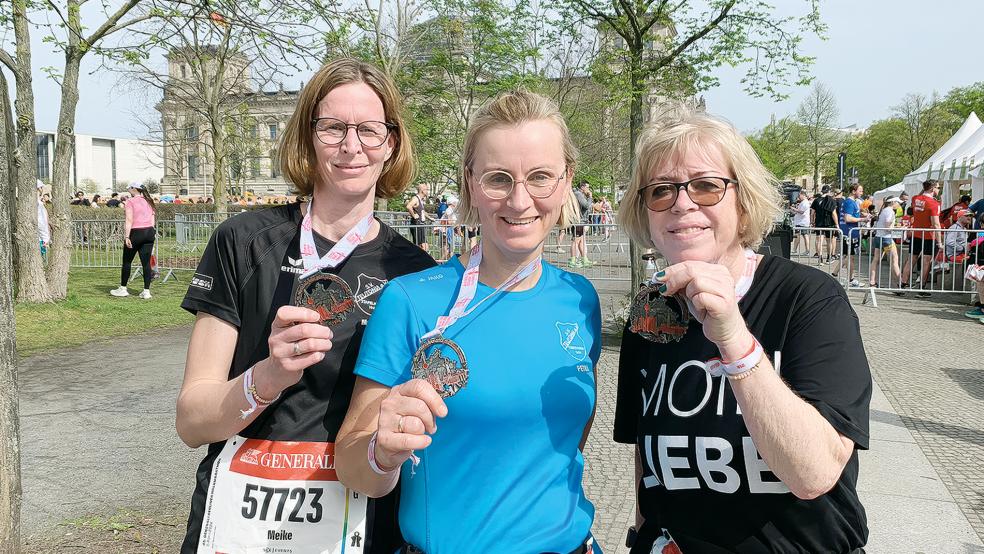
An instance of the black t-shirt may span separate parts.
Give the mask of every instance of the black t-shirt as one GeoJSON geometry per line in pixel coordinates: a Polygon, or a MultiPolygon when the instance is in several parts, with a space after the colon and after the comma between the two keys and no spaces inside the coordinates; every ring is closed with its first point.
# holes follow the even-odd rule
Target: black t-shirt
{"type": "Polygon", "coordinates": [[[106,207],[117,207],[121,204],[119,200],[114,198],[106,202],[106,207]]]}
{"type": "MultiPolygon", "coordinates": [[[[770,471],[753,444],[726,376],[710,378],[703,368],[706,361],[719,355],[714,344],[704,337],[700,324],[693,319],[681,343],[655,344],[625,329],[621,349],[614,435],[616,442],[636,444],[644,470],[638,487],[639,508],[646,519],[633,553],[646,552],[664,527],[686,553],[831,552],[846,553],[864,545],[868,537],[865,512],[857,496],[858,458],[855,450],[833,490],[813,500],[800,500],[770,471]]],[[[757,268],[752,287],[738,305],[748,326],[791,389],[812,406],[840,433],[865,450],[868,446],[868,409],[873,386],[856,316],[842,287],[825,273],[778,257],[765,256],[757,268]]]]}
{"type": "Polygon", "coordinates": [[[814,223],[814,227],[821,228],[831,228],[836,227],[833,215],[833,213],[837,208],[836,201],[828,195],[815,197],[810,208],[816,212],[814,223]]]}
{"type": "MultiPolygon", "coordinates": [[[[297,203],[239,214],[221,224],[210,239],[181,306],[193,313],[203,311],[235,325],[239,331],[229,378],[235,378],[251,366],[267,357],[270,326],[279,307],[290,304],[298,275],[303,272],[303,263],[299,254],[299,228],[302,216],[297,203]]],[[[306,369],[300,382],[284,391],[278,401],[263,411],[240,435],[249,438],[280,440],[334,442],[348,407],[355,382],[353,371],[366,322],[385,283],[395,277],[432,267],[436,264],[427,254],[383,223],[376,238],[355,248],[348,259],[331,271],[346,281],[354,293],[356,309],[340,324],[333,327],[333,347],[322,361],[306,369]]],[[[396,510],[398,489],[386,497],[370,502],[368,511],[366,552],[392,552],[403,543],[398,528],[396,510]]],[[[225,443],[220,442],[209,445],[207,454],[199,466],[186,535],[181,552],[195,552],[199,538],[213,462],[225,443]]],[[[315,234],[315,241],[319,255],[323,255],[335,244],[315,234]]]]}

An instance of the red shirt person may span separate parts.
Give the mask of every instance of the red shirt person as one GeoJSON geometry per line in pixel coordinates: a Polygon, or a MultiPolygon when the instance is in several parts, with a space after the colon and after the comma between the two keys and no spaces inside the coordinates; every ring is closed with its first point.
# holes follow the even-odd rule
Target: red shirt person
{"type": "MultiPolygon", "coordinates": [[[[921,282],[923,288],[927,288],[927,279],[932,263],[932,259],[936,252],[936,245],[939,238],[940,222],[940,203],[934,198],[939,189],[939,181],[930,179],[923,183],[923,192],[912,199],[912,206],[913,212],[912,225],[913,229],[911,247],[911,254],[902,273],[902,288],[907,287],[911,275],[912,259],[917,256],[921,256],[921,282]]],[[[930,293],[920,292],[918,296],[928,296],[930,293]]]]}

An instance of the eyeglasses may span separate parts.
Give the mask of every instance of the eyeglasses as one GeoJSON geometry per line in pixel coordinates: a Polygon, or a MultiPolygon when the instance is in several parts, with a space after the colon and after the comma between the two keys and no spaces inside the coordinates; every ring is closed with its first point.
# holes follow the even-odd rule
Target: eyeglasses
{"type": "Polygon", "coordinates": [[[657,182],[646,185],[640,191],[640,199],[649,210],[656,212],[668,210],[676,203],[680,189],[685,189],[691,201],[700,206],[708,207],[718,204],[724,197],[729,184],[738,184],[737,180],[721,177],[699,177],[688,181],[676,183],[672,182],[657,182]]]}
{"type": "Polygon", "coordinates": [[[398,127],[394,124],[377,121],[366,121],[355,124],[350,124],[336,118],[325,117],[312,119],[312,125],[316,135],[323,144],[331,146],[341,144],[345,139],[349,128],[355,128],[357,137],[363,146],[370,148],[380,147],[385,141],[391,132],[398,127]]]}
{"type": "Polygon", "coordinates": [[[479,179],[479,183],[484,194],[490,199],[499,200],[506,198],[511,194],[515,185],[519,183],[524,183],[530,196],[536,198],[546,198],[552,195],[557,186],[566,174],[566,166],[559,176],[546,169],[540,169],[532,171],[522,180],[515,180],[510,173],[500,170],[495,170],[484,173],[479,179]]]}

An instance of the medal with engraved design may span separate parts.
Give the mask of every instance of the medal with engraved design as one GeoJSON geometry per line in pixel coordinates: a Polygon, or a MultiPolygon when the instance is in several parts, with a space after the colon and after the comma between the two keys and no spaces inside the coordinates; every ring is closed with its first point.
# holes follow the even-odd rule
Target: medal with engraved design
{"type": "Polygon", "coordinates": [[[659,283],[644,285],[633,299],[628,315],[631,331],[650,341],[665,344],[671,341],[679,342],[686,333],[690,319],[689,312],[677,298],[672,307],[665,297],[658,292],[659,283]]]}
{"type": "Polygon", "coordinates": [[[432,386],[441,397],[446,399],[454,395],[467,385],[469,373],[465,356],[461,348],[453,341],[439,335],[423,341],[413,356],[412,363],[412,377],[422,379],[432,386]],[[454,358],[448,356],[446,350],[450,350],[453,354],[454,358]]]}
{"type": "Polygon", "coordinates": [[[345,320],[348,315],[354,311],[355,301],[351,288],[342,278],[335,274],[322,271],[318,271],[310,276],[299,279],[294,297],[293,305],[315,310],[319,315],[319,323],[329,327],[336,326],[345,320]]]}

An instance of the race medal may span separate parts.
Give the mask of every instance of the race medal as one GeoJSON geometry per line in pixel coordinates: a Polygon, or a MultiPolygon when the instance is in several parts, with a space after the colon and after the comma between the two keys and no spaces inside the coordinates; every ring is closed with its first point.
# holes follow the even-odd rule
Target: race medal
{"type": "Polygon", "coordinates": [[[437,336],[423,341],[412,357],[412,377],[422,379],[429,383],[440,396],[445,399],[454,395],[467,385],[469,373],[465,356],[461,348],[454,341],[437,336]],[[455,352],[457,361],[444,355],[440,345],[446,346],[455,352]],[[427,353],[430,348],[434,348],[429,356],[427,353]]]}
{"type": "Polygon", "coordinates": [[[342,278],[335,274],[319,271],[309,276],[299,279],[295,293],[293,305],[311,309],[319,313],[319,324],[331,327],[339,324],[354,310],[355,302],[351,288],[342,278]]]}
{"type": "Polygon", "coordinates": [[[679,342],[686,333],[690,319],[689,311],[677,301],[678,310],[674,310],[665,297],[658,292],[659,284],[650,284],[641,288],[635,297],[629,311],[628,317],[631,331],[650,341],[665,344],[671,341],[679,342]]]}

